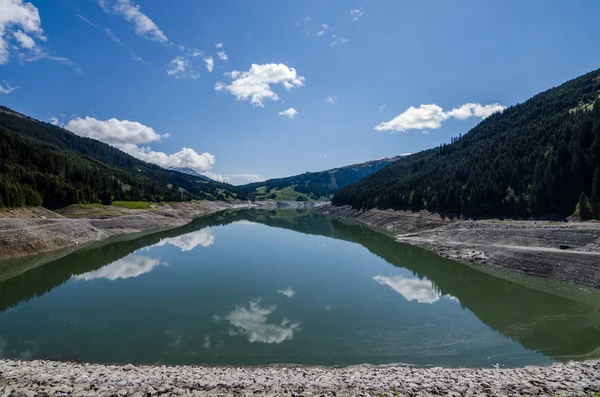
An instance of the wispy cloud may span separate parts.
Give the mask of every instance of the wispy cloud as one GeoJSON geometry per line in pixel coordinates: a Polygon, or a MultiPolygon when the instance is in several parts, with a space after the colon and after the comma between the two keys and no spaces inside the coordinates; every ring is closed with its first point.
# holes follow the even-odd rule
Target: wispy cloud
{"type": "Polygon", "coordinates": [[[140,6],[135,4],[129,0],[97,0],[99,4],[105,12],[120,16],[133,26],[136,34],[141,37],[164,44],[168,44],[169,42],[168,38],[148,16],[141,11],[140,6]]]}
{"type": "Polygon", "coordinates": [[[12,86],[8,83],[6,82],[2,82],[4,83],[0,83],[0,94],[9,94],[18,89],[20,87],[16,86],[12,86]]]}
{"type": "Polygon", "coordinates": [[[348,42],[349,41],[347,38],[343,37],[339,37],[336,35],[332,35],[331,40],[332,38],[331,46],[335,46],[339,44],[344,44],[348,42]]]}
{"type": "Polygon", "coordinates": [[[335,104],[337,101],[337,97],[335,96],[330,96],[332,95],[328,96],[327,97],[325,101],[327,103],[331,104],[335,104]]]}
{"type": "Polygon", "coordinates": [[[357,21],[364,15],[364,11],[363,11],[362,7],[360,8],[354,9],[350,11],[350,16],[351,14],[352,21],[356,22],[357,21]]]}
{"type": "Polygon", "coordinates": [[[197,79],[201,77],[199,73],[196,69],[192,67],[189,61],[185,58],[181,56],[176,57],[169,63],[169,67],[167,71],[167,74],[174,77],[178,79],[186,78],[197,79]]]}

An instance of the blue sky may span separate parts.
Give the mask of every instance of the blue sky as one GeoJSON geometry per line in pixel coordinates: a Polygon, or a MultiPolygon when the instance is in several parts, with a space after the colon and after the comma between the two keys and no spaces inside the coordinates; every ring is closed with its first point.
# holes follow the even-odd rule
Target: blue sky
{"type": "Polygon", "coordinates": [[[214,177],[223,176],[235,184],[313,171],[430,148],[466,131],[489,114],[600,66],[597,38],[600,1],[460,1],[307,1],[85,0],[0,0],[0,103],[39,119],[53,121],[81,135],[96,137],[137,156],[162,165],[191,166],[214,177]]]}

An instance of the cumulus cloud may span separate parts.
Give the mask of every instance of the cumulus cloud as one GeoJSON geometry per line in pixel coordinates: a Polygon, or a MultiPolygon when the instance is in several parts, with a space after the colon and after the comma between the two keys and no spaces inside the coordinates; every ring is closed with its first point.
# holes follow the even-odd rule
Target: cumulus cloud
{"type": "Polygon", "coordinates": [[[223,61],[228,61],[228,56],[224,50],[222,51],[218,51],[217,54],[218,58],[223,61]]]}
{"type": "Polygon", "coordinates": [[[350,11],[350,16],[351,14],[352,21],[356,22],[357,21],[363,16],[364,12],[362,8],[357,8],[359,9],[354,9],[350,11]]]}
{"type": "Polygon", "coordinates": [[[438,129],[442,126],[442,122],[448,119],[453,118],[463,120],[474,117],[479,118],[485,118],[496,112],[500,112],[504,110],[505,106],[498,104],[483,105],[472,103],[468,103],[444,113],[440,106],[433,104],[423,104],[416,108],[411,106],[407,110],[400,114],[390,121],[379,124],[375,129],[381,131],[389,131],[404,132],[411,129],[423,130],[438,129]]]}
{"type": "Polygon", "coordinates": [[[0,3],[0,65],[7,63],[10,57],[10,49],[22,50],[29,52],[37,48],[34,37],[41,41],[47,41],[41,26],[41,19],[38,10],[32,3],[21,0],[2,0],[0,3]]]}
{"type": "Polygon", "coordinates": [[[223,43],[218,43],[214,46],[218,49],[224,48],[223,47],[223,43]]]}
{"type": "Polygon", "coordinates": [[[297,114],[298,112],[293,108],[291,107],[286,110],[279,112],[278,115],[286,116],[287,117],[291,119],[295,117],[297,114]]]}
{"type": "Polygon", "coordinates": [[[120,120],[113,118],[103,121],[90,117],[80,118],[78,117],[68,122],[66,129],[78,135],[103,141],[104,142],[116,146],[123,144],[137,144],[148,143],[158,141],[163,137],[152,128],[137,122],[126,120],[120,120]]]}
{"type": "Polygon", "coordinates": [[[408,278],[401,276],[381,276],[379,275],[372,278],[382,285],[386,285],[396,292],[403,296],[407,301],[411,301],[415,300],[419,303],[423,303],[430,304],[439,301],[441,294],[437,292],[432,283],[428,279],[408,278]]]}
{"type": "Polygon", "coordinates": [[[133,25],[136,34],[149,40],[157,41],[166,45],[169,41],[167,37],[147,15],[140,11],[140,6],[134,4],[129,0],[98,0],[98,2],[105,12],[114,14],[120,16],[133,25]]]}
{"type": "Polygon", "coordinates": [[[148,147],[144,147],[140,145],[159,141],[170,134],[161,135],[152,128],[137,122],[126,120],[111,119],[103,121],[91,117],[81,118],[77,117],[66,124],[64,128],[78,135],[95,139],[109,144],[141,160],[167,168],[172,167],[189,167],[203,174],[209,172],[216,162],[215,157],[209,153],[200,154],[189,148],[183,148],[178,152],[171,154],[155,151],[148,147]]]}
{"type": "Polygon", "coordinates": [[[321,24],[321,30],[317,31],[316,34],[318,36],[323,36],[330,28],[327,24],[323,24],[322,26],[321,24]]]}
{"type": "Polygon", "coordinates": [[[337,97],[335,96],[327,96],[326,100],[324,101],[327,103],[331,104],[335,104],[337,101],[337,97]]]}
{"type": "Polygon", "coordinates": [[[159,266],[168,266],[168,263],[159,261],[161,259],[135,255],[129,255],[97,270],[79,275],[78,275],[73,278],[80,280],[88,281],[96,279],[106,279],[112,281],[119,279],[123,279],[134,278],[146,273],[150,272],[155,268],[159,266]]]}
{"type": "Polygon", "coordinates": [[[167,71],[167,74],[174,77],[178,79],[187,78],[196,79],[200,78],[200,74],[191,66],[189,61],[185,58],[181,56],[177,56],[169,63],[169,67],[167,71]]]}
{"type": "Polygon", "coordinates": [[[211,246],[215,242],[214,236],[210,228],[205,228],[176,237],[165,238],[151,247],[158,247],[168,245],[175,246],[184,252],[192,250],[198,246],[207,247],[211,246]]]}
{"type": "Polygon", "coordinates": [[[4,83],[0,83],[0,94],[9,94],[18,89],[20,87],[12,86],[6,82],[2,82],[4,83]]]}
{"type": "Polygon", "coordinates": [[[206,69],[210,72],[212,72],[214,67],[214,61],[213,57],[209,56],[210,57],[206,57],[203,59],[206,69]]]}
{"type": "Polygon", "coordinates": [[[214,87],[216,91],[225,90],[235,96],[237,100],[248,100],[255,106],[264,107],[263,99],[279,100],[278,94],[273,91],[273,85],[281,84],[287,90],[304,85],[305,78],[297,74],[296,68],[290,68],[284,64],[252,64],[251,68],[247,71],[233,71],[224,75],[232,80],[230,84],[219,82],[214,87]]]}
{"type": "Polygon", "coordinates": [[[236,306],[234,310],[225,316],[224,319],[234,326],[239,334],[245,335],[248,339],[250,343],[259,342],[257,343],[279,344],[287,340],[291,340],[295,332],[300,332],[300,324],[285,319],[278,323],[268,323],[269,316],[276,311],[276,306],[264,307],[260,306],[261,299],[255,299],[248,302],[248,306],[236,306]]]}
{"type": "Polygon", "coordinates": [[[287,287],[287,288],[279,290],[277,290],[277,292],[284,295],[289,298],[291,298],[296,292],[292,289],[289,287],[287,287]]]}

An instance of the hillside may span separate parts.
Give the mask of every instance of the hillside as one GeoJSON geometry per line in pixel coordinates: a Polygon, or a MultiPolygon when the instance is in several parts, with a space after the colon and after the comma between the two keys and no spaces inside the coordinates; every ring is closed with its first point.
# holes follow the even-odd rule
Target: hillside
{"type": "Polygon", "coordinates": [[[232,186],[211,181],[198,177],[164,169],[137,159],[109,145],[93,139],[81,137],[61,128],[23,115],[5,107],[0,107],[0,206],[12,207],[41,205],[53,209],[80,203],[107,203],[113,200],[130,201],[182,201],[194,199],[212,199],[238,196],[238,191],[232,186]]]}
{"type": "Polygon", "coordinates": [[[600,217],[600,70],[596,70],[537,95],[525,102],[488,117],[459,139],[452,143],[406,157],[355,184],[347,187],[336,193],[332,200],[334,205],[350,205],[355,208],[386,208],[419,210],[424,209],[457,212],[470,215],[509,216],[579,215],[584,219],[600,217]]]}
{"type": "Polygon", "coordinates": [[[303,174],[282,178],[270,179],[265,181],[239,186],[237,187],[247,192],[248,196],[259,200],[268,199],[273,199],[282,201],[297,200],[317,200],[324,199],[329,200],[333,194],[342,188],[356,182],[377,171],[397,160],[402,157],[398,156],[393,158],[386,158],[332,169],[318,172],[307,172],[303,174]]]}

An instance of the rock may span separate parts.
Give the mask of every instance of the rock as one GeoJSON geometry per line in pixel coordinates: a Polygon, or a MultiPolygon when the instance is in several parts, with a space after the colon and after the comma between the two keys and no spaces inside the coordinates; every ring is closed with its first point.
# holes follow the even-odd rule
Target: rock
{"type": "Polygon", "coordinates": [[[122,370],[127,371],[135,371],[136,369],[136,367],[131,364],[128,364],[122,368],[124,369],[122,370]]]}

